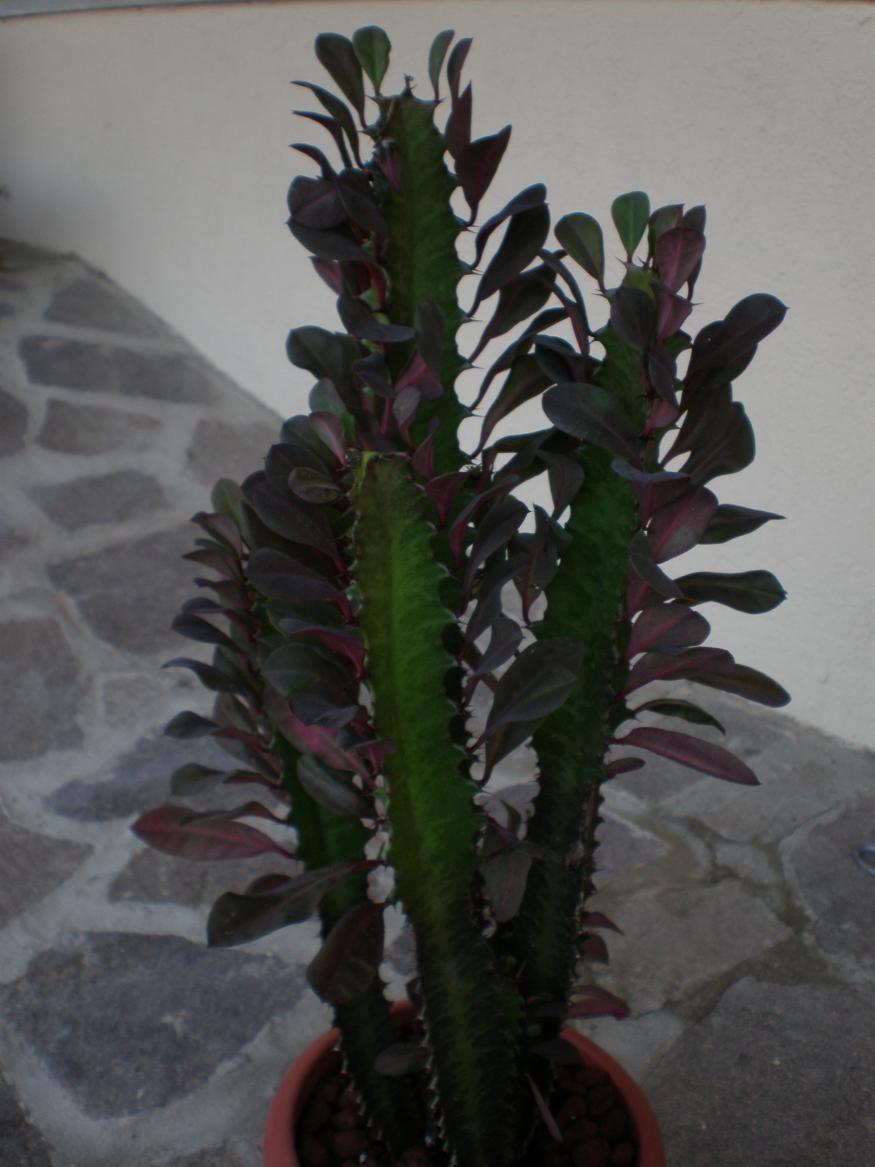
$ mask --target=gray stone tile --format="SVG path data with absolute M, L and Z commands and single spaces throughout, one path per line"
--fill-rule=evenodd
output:
M 0 927 L 22 914 L 70 876 L 93 851 L 88 845 L 35 833 L 13 823 L 0 812 Z
M 4 622 L 0 627 L 0 643 L 4 644 L 0 664 L 0 762 L 21 761 L 37 757 L 49 750 L 79 746 L 84 738 L 76 719 L 86 696 L 80 669 L 57 620 L 33 618 Z
M 14 304 L 4 301 L 0 301 L 0 318 L 14 315 L 16 311 L 16 307 Z
M 153 1167 L 251 1167 L 255 1160 L 249 1159 L 244 1160 L 227 1142 L 221 1145 L 180 1157 L 175 1156 L 170 1159 L 162 1159 L 154 1163 Z
M 4 390 L 0 388 L 0 457 L 5 457 L 15 453 L 23 448 L 28 418 L 27 410 L 21 402 Z
M 192 582 L 196 566 L 180 558 L 194 547 L 195 528 L 186 525 L 116 544 L 96 552 L 57 562 L 49 566 L 48 573 L 54 585 L 75 600 L 86 621 L 97 636 L 123 651 L 141 653 L 162 652 L 182 646 L 181 638 L 170 630 L 170 624 L 182 601 L 198 591 Z
M 65 388 L 184 403 L 209 403 L 214 396 L 209 373 L 203 361 L 189 353 L 143 351 L 45 335 L 24 337 L 18 348 L 31 383 Z
M 53 1167 L 49 1146 L 40 1133 L 29 1120 L 14 1091 L 0 1073 L 0 1167 Z
M 755 957 L 792 935 L 790 930 L 764 904 L 735 881 L 726 880 L 716 885 L 687 886 L 657 895 L 647 893 L 623 899 L 614 907 L 608 894 L 595 900 L 594 907 L 603 908 L 622 929 L 624 936 L 606 935 L 611 957 L 610 968 L 599 974 L 599 982 L 619 993 L 638 1014 L 663 1008 L 666 1004 L 681 999 L 710 980 Z
M 875 797 L 859 801 L 828 821 L 817 823 L 801 831 L 785 843 L 782 849 L 789 883 L 800 903 L 811 919 L 813 932 L 819 947 L 826 952 L 875 963 L 875 879 L 853 863 L 853 854 L 861 845 L 875 841 Z
M 58 292 L 44 314 L 46 320 L 70 325 L 147 338 L 161 336 L 167 331 L 160 320 L 149 312 L 136 300 L 106 280 L 90 275 L 76 279 Z
M 0 517 L 0 557 L 3 557 L 25 545 L 27 541 L 13 526 L 4 519 Z
M 219 477 L 227 477 L 240 481 L 263 466 L 264 459 L 270 446 L 279 440 L 279 421 L 275 426 L 261 422 L 239 425 L 233 425 L 216 418 L 207 418 L 198 422 L 187 456 L 188 463 L 196 477 L 206 485 L 212 485 Z
M 160 422 L 148 416 L 109 408 L 57 400 L 48 402 L 46 415 L 35 442 L 44 448 L 63 453 L 94 455 L 121 449 L 142 450 L 153 445 L 162 427 Z
M 141 813 L 153 806 L 169 801 L 170 778 L 175 769 L 186 763 L 195 762 L 217 769 L 234 768 L 233 760 L 210 738 L 178 739 L 157 733 L 141 739 L 115 761 L 108 779 L 100 775 L 92 782 L 76 779 L 63 786 L 50 797 L 49 806 L 53 811 L 79 821 L 100 822 L 123 818 Z
M 277 856 L 259 856 L 245 860 L 216 863 L 187 861 L 152 850 L 144 846 L 112 882 L 109 891 L 110 902 L 142 902 L 179 904 L 194 908 L 208 908 L 219 896 L 228 891 L 242 891 L 254 878 L 276 872 L 278 868 Z M 282 861 L 282 871 L 292 874 L 292 868 L 287 861 Z M 166 795 L 155 802 L 167 801 Z M 149 809 L 144 803 L 139 810 Z M 242 791 L 238 787 L 238 799 Z
M 305 990 L 303 970 L 291 970 L 282 961 L 232 950 L 212 950 L 176 937 L 126 933 L 72 934 L 32 960 L 26 975 L 0 992 L 5 1018 L 34 1049 L 56 1079 L 86 1114 L 97 1117 L 119 1117 L 152 1110 L 178 1100 L 205 1083 L 226 1060 L 237 1054 L 273 1016 L 293 1008 Z
M 776 842 L 790 835 L 802 825 L 872 788 L 875 758 L 870 751 L 855 749 L 815 731 L 787 722 L 795 732 L 776 732 L 770 748 L 749 759 L 762 784 L 756 788 L 739 787 L 731 783 L 709 779 L 682 793 L 666 803 L 672 814 L 699 820 L 721 837 L 737 842 Z
M 657 837 L 633 824 L 606 812 L 597 833 L 598 844 L 597 859 L 598 868 L 597 881 L 600 886 L 610 879 L 628 874 L 640 866 L 664 854 L 666 847 Z
M 661 1121 L 669 1163 L 693 1167 L 860 1167 L 875 1162 L 875 1085 L 871 1069 L 875 1063 L 875 990 L 871 985 L 858 989 L 840 985 L 772 984 L 745 978 L 728 990 L 712 1014 L 681 1037 L 643 1083 Z
M 155 478 L 136 470 L 120 470 L 105 475 L 85 476 L 53 485 L 34 487 L 29 495 L 50 519 L 67 531 L 73 532 L 92 525 L 121 522 L 140 516 L 150 516 L 168 505 L 164 492 Z

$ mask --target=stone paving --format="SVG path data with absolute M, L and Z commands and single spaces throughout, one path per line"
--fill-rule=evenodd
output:
M 160 727 L 183 707 L 205 707 L 194 680 L 158 666 L 181 648 L 168 623 L 190 591 L 191 568 L 179 559 L 196 534 L 186 520 L 206 504 L 208 487 L 218 475 L 242 476 L 256 467 L 277 429 L 277 419 L 219 373 L 151 313 L 79 261 L 9 244 L 0 252 L 0 588 L 3 594 L 0 741 L 0 1167 L 258 1167 L 260 1127 L 271 1092 L 287 1063 L 327 1022 L 328 1013 L 305 986 L 304 967 L 316 945 L 312 927 L 289 929 L 241 950 L 208 950 L 203 939 L 206 910 L 217 895 L 266 869 L 250 863 L 188 864 L 145 850 L 127 829 L 136 814 L 166 797 L 168 776 L 182 761 L 215 762 L 218 747 L 164 738 Z M 612 962 L 597 979 L 629 999 L 634 1017 L 587 1027 L 643 1082 L 660 1115 L 672 1167 L 865 1167 L 875 1161 L 875 949 L 875 881 L 852 863 L 853 849 L 875 837 L 873 758 L 790 719 L 715 695 L 707 704 L 727 724 L 730 745 L 755 766 L 764 785 L 748 791 L 660 763 L 616 781 L 607 802 L 598 903 L 626 933 L 611 939 Z M 393 945 L 395 974 L 402 971 L 407 947 L 402 934 Z

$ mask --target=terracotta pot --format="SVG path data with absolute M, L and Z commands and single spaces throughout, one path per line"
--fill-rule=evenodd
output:
M 282 1078 L 268 1111 L 263 1138 L 263 1167 L 300 1167 L 295 1146 L 295 1134 L 302 1111 L 315 1087 L 330 1069 L 339 1033 L 335 1028 L 319 1037 L 307 1047 Z M 619 1064 L 597 1045 L 574 1030 L 566 1029 L 561 1036 L 579 1049 L 586 1064 L 607 1072 L 626 1105 L 635 1128 L 639 1147 L 638 1167 L 665 1167 L 666 1161 L 661 1136 L 655 1115 L 647 1099 L 633 1080 Z

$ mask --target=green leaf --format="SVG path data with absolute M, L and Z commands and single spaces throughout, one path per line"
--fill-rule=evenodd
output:
M 241 488 L 235 481 L 229 478 L 221 478 L 215 484 L 211 493 L 211 503 L 213 510 L 228 517 L 239 526 L 240 522 L 240 507 L 242 496 Z
M 436 35 L 430 47 L 428 58 L 428 71 L 434 94 L 435 100 L 439 99 L 439 86 L 440 74 L 447 51 L 454 35 L 454 30 L 444 30 Z
M 307 968 L 307 979 L 311 986 L 323 1000 L 335 1005 L 346 1004 L 362 994 L 374 981 L 383 954 L 384 940 L 383 906 L 366 901 L 351 907 L 332 928 L 319 951 Z
M 316 56 L 338 86 L 362 118 L 364 114 L 364 94 L 362 74 L 362 65 L 352 42 L 342 35 L 331 33 L 324 33 L 317 36 L 315 43 Z
M 619 196 L 612 204 L 611 213 L 613 221 L 629 260 L 631 258 L 641 239 L 647 225 L 650 214 L 649 197 L 643 192 L 635 191 Z
M 352 42 L 357 59 L 378 93 L 388 67 L 391 48 L 389 37 L 382 28 L 375 26 L 366 26 L 353 32 Z
M 604 281 L 604 245 L 601 227 L 593 217 L 584 213 L 575 213 L 565 216 L 556 223 L 555 230 L 556 238 L 565 251 L 602 286 Z
M 765 613 L 777 607 L 787 596 L 778 579 L 769 571 L 755 570 L 741 573 L 714 573 L 702 572 L 685 575 L 676 581 L 688 603 L 696 604 L 711 601 L 721 603 L 736 610 L 753 614 Z

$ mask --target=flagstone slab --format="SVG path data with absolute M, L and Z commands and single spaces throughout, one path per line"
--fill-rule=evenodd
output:
M 854 987 L 838 984 L 773 984 L 746 977 L 728 989 L 713 1012 L 681 1036 L 643 1082 L 661 1123 L 669 1163 L 690 1167 L 856 1167 L 875 1162 L 875 1026 L 875 986 Z
M 13 822 L 0 812 L 0 928 L 26 912 L 42 898 L 61 884 L 92 854 L 92 848 L 86 844 L 35 833 Z
M 230 860 L 219 863 L 199 862 L 182 859 L 155 851 L 143 845 L 110 885 L 108 897 L 111 902 L 137 902 L 170 903 L 204 909 L 204 921 L 208 908 L 227 891 L 242 892 L 255 878 L 278 872 L 290 877 L 302 869 L 298 865 L 273 855 L 257 856 L 243 860 Z M 150 809 L 144 804 L 142 810 Z
M 828 953 L 848 957 L 875 965 L 875 878 L 860 868 L 854 861 L 854 853 L 865 844 L 875 844 L 875 797 L 861 800 L 832 817 L 813 824 L 790 839 L 782 849 L 788 882 L 795 890 L 797 899 L 811 919 L 811 927 L 819 948 Z
M 72 326 L 88 328 L 146 338 L 164 335 L 168 330 L 159 319 L 147 311 L 137 300 L 123 292 L 108 281 L 90 275 L 77 278 L 57 292 L 44 314 L 44 319 Z
M 162 428 L 160 421 L 145 415 L 105 407 L 52 399 L 48 404 L 43 424 L 35 440 L 38 445 L 56 452 L 87 455 L 95 455 L 120 449 L 143 450 L 153 445 Z
M 0 457 L 6 457 L 19 451 L 24 447 L 28 420 L 28 414 L 24 405 L 15 397 L 0 388 Z
M 128 519 L 150 516 L 167 507 L 167 499 L 159 483 L 151 476 L 135 470 L 120 470 L 105 475 L 87 476 L 47 486 L 39 486 L 32 489 L 30 495 L 50 519 L 66 531 L 74 532 L 92 525 L 122 522 Z
M 195 762 L 215 769 L 234 769 L 234 761 L 210 738 L 178 739 L 157 733 L 141 738 L 113 763 L 110 777 L 103 780 L 99 774 L 94 782 L 76 778 L 62 787 L 47 801 L 51 809 L 74 820 L 89 822 L 106 822 L 139 814 L 153 806 L 170 801 L 170 778 L 175 769 L 189 762 Z M 232 792 L 226 796 L 239 801 L 239 787 L 236 794 Z M 222 799 L 218 792 L 214 798 L 217 803 Z
M 181 646 L 181 638 L 170 630 L 171 622 L 182 602 L 196 591 L 192 582 L 195 566 L 181 558 L 194 547 L 195 530 L 187 524 L 142 537 L 122 541 L 95 552 L 56 562 L 48 567 L 48 574 L 55 586 L 75 600 L 86 622 L 98 637 L 123 651 L 136 653 L 161 652 Z
M 49 335 L 26 336 L 20 343 L 19 351 L 29 378 L 33 384 L 173 402 L 203 404 L 213 400 L 212 376 L 204 362 L 191 353 L 133 349 Z
M 5 1020 L 31 1045 L 53 1076 L 88 1116 L 114 1118 L 142 1113 L 172 1103 L 197 1089 L 259 1033 L 271 1018 L 292 1008 L 305 990 L 304 970 L 292 969 L 282 961 L 232 950 L 208 949 L 178 937 L 117 932 L 74 934 L 59 938 L 57 946 L 33 958 L 25 976 L 0 991 Z
M 187 455 L 188 464 L 197 478 L 209 487 L 220 477 L 227 477 L 239 482 L 252 473 L 263 468 L 264 460 L 269 448 L 279 440 L 280 423 L 258 422 L 237 425 L 212 417 L 198 421 Z
M 40 1133 L 31 1123 L 12 1087 L 0 1073 L 0 1167 L 53 1167 L 49 1146 Z
M 614 905 L 608 892 L 594 902 L 623 930 L 623 936 L 605 934 L 612 961 L 608 969 L 599 973 L 599 982 L 628 1001 L 638 1014 L 653 1011 L 684 998 L 712 979 L 726 974 L 734 967 L 757 956 L 793 935 L 791 930 L 758 898 L 736 881 L 726 879 L 720 883 L 685 886 L 666 892 L 623 897 Z
M 27 618 L 0 623 L 0 642 L 3 646 L 0 663 L 0 762 L 22 761 L 38 757 L 51 750 L 79 746 L 84 739 L 77 717 L 83 706 L 86 690 L 82 670 L 58 622 L 48 618 Z

